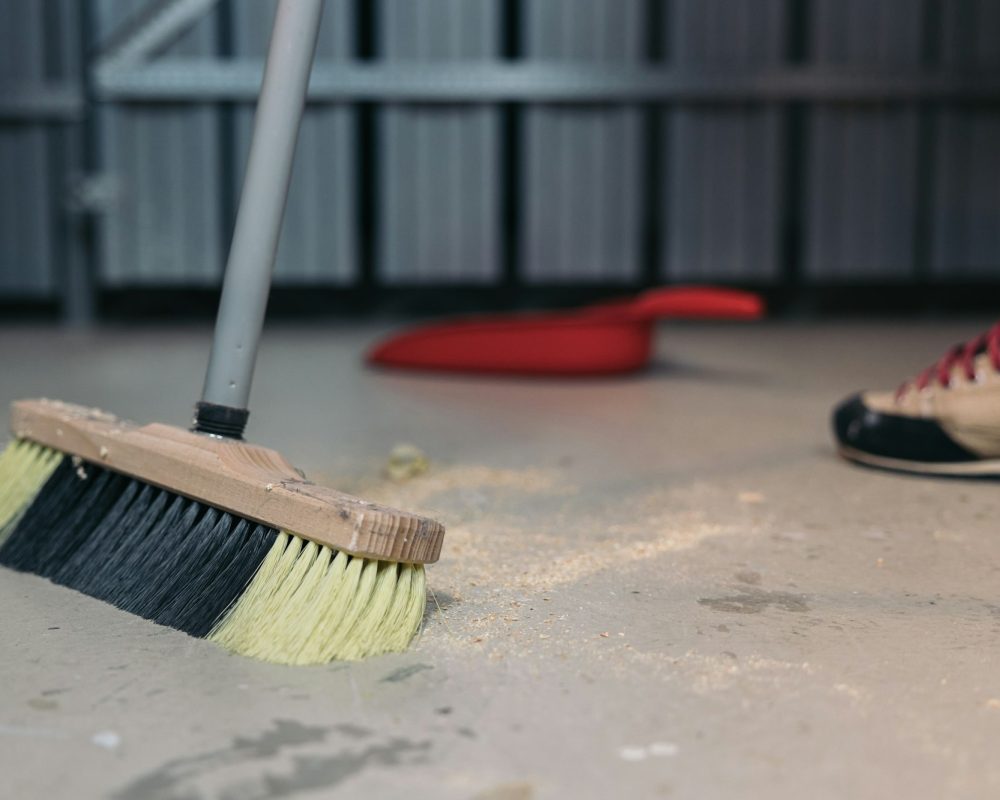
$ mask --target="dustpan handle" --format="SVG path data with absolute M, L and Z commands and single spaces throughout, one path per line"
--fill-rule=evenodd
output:
M 633 318 L 651 320 L 663 318 L 686 319 L 757 319 L 763 316 L 765 306 L 760 296 L 751 292 L 706 286 L 689 286 L 685 287 L 671 287 L 649 290 L 621 306 Z
M 323 0 L 279 0 L 268 50 L 266 65 L 255 116 L 251 144 L 232 242 L 226 267 L 214 337 L 201 402 L 197 404 L 194 428 L 198 431 L 240 439 L 248 416 L 248 400 L 291 175 L 294 154 L 319 28 Z

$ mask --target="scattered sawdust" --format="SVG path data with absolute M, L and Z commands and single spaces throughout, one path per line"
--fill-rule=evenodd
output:
M 541 652 L 560 659 L 583 648 L 612 659 L 631 647 L 626 630 L 601 630 L 586 613 L 548 603 L 550 592 L 565 598 L 572 595 L 578 585 L 601 571 L 621 572 L 633 564 L 693 548 L 709 538 L 733 532 L 729 528 L 705 523 L 699 514 L 666 515 L 639 531 L 629 528 L 600 539 L 572 531 L 544 534 L 497 527 L 452 528 L 448 535 L 455 534 L 441 561 L 433 566 L 433 588 L 451 599 L 444 612 L 431 613 L 424 641 L 427 646 L 484 650 L 490 660 L 522 659 Z
M 706 539 L 732 532 L 730 528 L 705 522 L 700 515 L 665 515 L 643 524 L 641 533 L 635 530 L 635 525 L 613 525 L 608 530 L 609 536 L 598 541 L 569 532 L 547 534 L 531 533 L 484 522 L 473 529 L 462 526 L 449 528 L 443 558 L 435 568 L 435 580 L 439 585 L 443 579 L 459 586 L 494 586 L 536 593 L 579 582 L 606 569 L 620 569 L 632 563 L 652 559 L 664 554 L 693 548 Z
M 608 621 L 593 622 L 562 605 L 557 613 L 546 607 L 549 593 L 558 592 L 565 596 L 592 577 L 695 548 L 714 537 L 760 533 L 760 522 L 748 523 L 742 516 L 731 525 L 708 522 L 709 510 L 718 498 L 711 487 L 704 488 L 705 497 L 691 498 L 692 486 L 684 487 L 683 504 L 677 504 L 677 488 L 651 487 L 601 500 L 567 481 L 564 469 L 548 468 L 507 469 L 475 464 L 442 465 L 436 462 L 425 472 L 403 481 L 373 478 L 350 489 L 366 499 L 438 517 L 448 526 L 441 560 L 433 565 L 430 580 L 437 602 L 431 602 L 422 647 L 469 648 L 491 659 L 515 658 L 543 652 L 562 659 L 568 648 L 597 648 L 609 658 L 632 647 L 624 631 L 612 630 L 600 635 Z
M 472 800 L 531 800 L 535 795 L 533 785 L 526 783 L 510 783 L 496 786 L 476 794 Z
M 707 537 L 721 535 L 723 527 L 699 522 L 660 531 L 657 537 L 649 540 L 635 541 L 616 538 L 602 542 L 591 548 L 562 556 L 558 556 L 544 563 L 532 563 L 514 582 L 519 589 L 546 590 L 565 584 L 578 582 L 600 571 L 611 568 L 619 569 L 633 562 L 649 560 L 666 553 L 689 549 Z
M 702 695 L 725 692 L 736 689 L 745 691 L 754 687 L 771 688 L 786 684 L 797 676 L 814 676 L 817 670 L 810 662 L 788 661 L 764 657 L 758 654 L 739 654 L 728 651 L 713 654 L 691 649 L 681 655 L 672 655 L 665 652 L 645 650 L 622 644 L 612 658 L 602 659 L 601 668 L 624 676 L 638 668 L 645 675 L 657 675 L 664 680 L 684 682 L 694 693 Z
M 504 490 L 510 492 L 534 494 L 572 495 L 577 491 L 576 487 L 565 484 L 557 471 L 543 468 L 507 469 L 478 465 L 451 465 L 442 467 L 438 466 L 405 482 L 399 482 L 382 480 L 361 485 L 356 491 L 367 499 L 395 507 L 429 509 L 435 496 L 446 493 L 467 490 Z
M 857 688 L 845 683 L 838 683 L 833 685 L 833 690 L 839 694 L 845 695 L 849 697 L 854 701 L 858 701 L 862 699 L 862 692 Z
M 761 493 L 753 491 L 741 491 L 738 495 L 738 499 L 741 503 L 748 504 L 760 504 L 764 503 L 766 499 L 764 495 Z
M 691 680 L 693 690 L 700 694 L 730 690 L 736 686 L 748 683 L 763 683 L 770 686 L 792 674 L 798 673 L 810 675 L 815 671 L 809 662 L 793 662 L 763 657 L 756 655 L 734 658 L 730 655 L 709 655 L 690 651 L 675 663 L 676 668 Z
M 788 692 L 796 691 L 796 683 L 805 680 L 815 681 L 823 676 L 825 669 L 808 661 L 783 660 L 763 656 L 757 653 L 739 654 L 727 651 L 716 654 L 693 650 L 674 657 L 665 653 L 624 647 L 620 652 L 620 659 L 602 662 L 604 668 L 610 667 L 623 674 L 638 667 L 646 674 L 656 673 L 666 680 L 683 682 L 696 694 L 703 695 L 737 692 L 745 698 L 757 691 L 772 692 L 776 687 Z M 863 689 L 841 682 L 829 684 L 832 693 L 845 698 L 854 706 L 865 703 L 867 695 Z M 1000 710 L 1000 698 L 994 707 Z
M 362 495 L 377 502 L 424 511 L 442 519 L 448 528 L 441 560 L 432 566 L 430 581 L 438 603 L 431 602 L 422 647 L 467 648 L 494 660 L 544 653 L 559 659 L 581 648 L 597 649 L 599 658 L 617 658 L 618 652 L 632 648 L 626 629 L 601 632 L 609 625 L 565 604 L 576 588 L 599 575 L 636 574 L 630 567 L 696 548 L 709 540 L 725 536 L 754 536 L 764 530 L 762 522 L 747 522 L 743 516 L 722 525 L 710 510 L 719 497 L 708 489 L 692 499 L 690 487 L 685 487 L 678 502 L 677 488 L 649 487 L 601 500 L 568 483 L 560 470 L 539 468 L 512 470 L 472 465 L 444 467 L 434 464 L 428 473 L 402 483 L 383 481 L 365 488 Z M 555 592 L 565 599 L 555 612 L 547 602 Z M 478 496 L 480 503 L 466 500 Z
M 995 710 L 1000 710 L 1000 698 L 991 698 L 986 701 L 985 706 L 990 709 Z

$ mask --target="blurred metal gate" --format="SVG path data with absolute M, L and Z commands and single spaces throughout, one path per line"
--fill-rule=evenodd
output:
M 1000 3 L 983 0 L 328 0 L 276 276 L 278 284 L 307 287 L 637 285 L 685 280 L 800 286 L 858 282 L 1000 282 Z M 214 287 L 220 280 L 273 3 L 228 0 L 0 0 L 0 299 L 60 300 L 69 314 L 85 318 L 97 294 L 110 289 Z

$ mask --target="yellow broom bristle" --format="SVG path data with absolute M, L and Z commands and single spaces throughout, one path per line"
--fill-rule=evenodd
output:
M 338 660 L 351 660 L 405 649 L 420 627 L 425 605 L 425 578 L 423 566 L 380 561 L 347 555 L 282 531 L 246 589 L 207 637 L 236 653 L 282 664 L 318 664 Z
M 0 545 L 4 542 L 17 521 L 55 470 L 64 456 L 59 452 L 26 440 L 14 439 L 0 454 Z

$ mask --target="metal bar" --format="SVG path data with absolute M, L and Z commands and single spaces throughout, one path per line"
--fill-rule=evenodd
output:
M 149 59 L 169 45 L 200 19 L 216 4 L 219 0 L 153 0 L 137 14 L 129 18 L 111 34 L 102 46 L 94 66 L 97 72 L 109 71 L 139 64 Z
M 78 86 L 74 84 L 51 83 L 46 85 L 8 84 L 0 84 L 0 121 L 63 122 L 77 121 L 83 117 L 85 104 L 83 94 Z
M 720 103 L 804 101 L 881 103 L 920 100 L 1000 101 L 1000 71 L 854 70 L 834 67 L 698 72 L 675 68 L 549 64 L 453 63 L 443 64 L 316 64 L 307 97 L 311 102 L 443 102 L 493 103 L 498 101 L 595 103 L 661 101 Z M 174 59 L 164 59 L 134 70 L 111 70 L 97 75 L 98 98 L 105 101 L 209 102 L 219 100 L 254 101 L 264 69 L 260 59 L 238 59 L 223 63 L 210 59 Z

